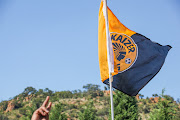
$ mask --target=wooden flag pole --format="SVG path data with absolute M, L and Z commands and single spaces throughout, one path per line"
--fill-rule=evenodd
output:
M 110 36 L 109 27 L 108 15 L 107 6 L 107 0 L 103 0 L 103 11 L 105 19 L 106 26 L 106 30 L 107 46 L 107 57 L 108 61 L 109 73 L 109 78 L 110 92 L 111 108 L 111 120 L 114 120 L 114 112 L 113 97 L 112 85 L 113 79 L 112 72 L 114 72 L 114 60 L 113 53 L 112 44 Z

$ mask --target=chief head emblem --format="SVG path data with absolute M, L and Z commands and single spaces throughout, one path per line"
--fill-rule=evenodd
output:
M 114 53 L 116 60 L 118 71 L 120 73 L 125 71 L 131 67 L 135 62 L 137 58 L 138 54 L 138 50 L 137 46 L 132 38 L 124 34 L 116 33 L 111 33 L 111 37 Z

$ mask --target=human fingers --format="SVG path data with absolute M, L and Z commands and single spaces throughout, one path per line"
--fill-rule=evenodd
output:
M 47 96 L 45 101 L 44 101 L 42 105 L 44 108 L 47 104 L 49 100 L 49 96 Z
M 50 111 L 52 103 L 50 102 L 47 107 L 47 111 L 48 109 Z
M 38 111 L 38 113 L 42 115 L 42 116 L 46 116 L 48 114 L 41 109 L 43 108 L 39 108 Z
M 42 111 L 46 113 L 47 115 L 49 113 L 49 109 L 48 111 L 45 107 L 41 107 Z

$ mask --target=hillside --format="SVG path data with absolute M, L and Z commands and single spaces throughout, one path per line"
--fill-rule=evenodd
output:
M 45 100 L 46 96 L 50 96 L 50 101 L 53 103 L 52 108 L 50 115 L 50 119 L 55 113 L 53 112 L 59 111 L 58 115 L 59 114 L 64 114 L 66 115 L 68 120 L 78 120 L 79 118 L 86 109 L 90 109 L 94 114 L 95 115 L 97 120 L 108 120 L 109 114 L 110 105 L 109 102 L 109 89 L 108 91 L 106 86 L 104 90 L 100 90 L 100 86 L 98 85 L 86 84 L 88 85 L 83 86 L 84 91 L 79 90 L 69 91 L 53 91 L 48 89 L 48 88 L 36 90 L 35 88 L 31 87 L 27 87 L 23 92 L 16 96 L 12 99 L 7 101 L 2 101 L 0 104 L 0 120 L 28 120 L 31 118 L 32 114 L 36 109 L 40 107 L 43 101 Z M 180 117 L 180 106 L 179 101 L 176 102 L 171 96 L 167 95 L 161 95 L 153 94 L 153 97 L 149 98 L 143 99 L 143 95 L 140 94 L 136 96 L 136 97 L 138 109 L 139 119 L 147 120 L 151 118 L 152 115 L 156 115 L 156 110 L 160 110 L 159 106 L 164 104 L 163 108 L 166 104 L 167 109 L 173 111 L 168 113 L 170 114 L 174 113 L 173 114 L 174 118 L 174 120 L 178 120 Z M 58 109 L 58 105 L 60 106 Z M 91 106 L 90 108 L 87 106 Z

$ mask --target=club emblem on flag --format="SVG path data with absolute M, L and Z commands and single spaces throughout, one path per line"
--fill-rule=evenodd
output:
M 120 73 L 125 71 L 131 67 L 136 61 L 138 54 L 138 50 L 137 46 L 132 38 L 124 34 L 116 33 L 112 32 L 111 34 L 111 38 L 114 52 L 117 64 L 118 72 Z

